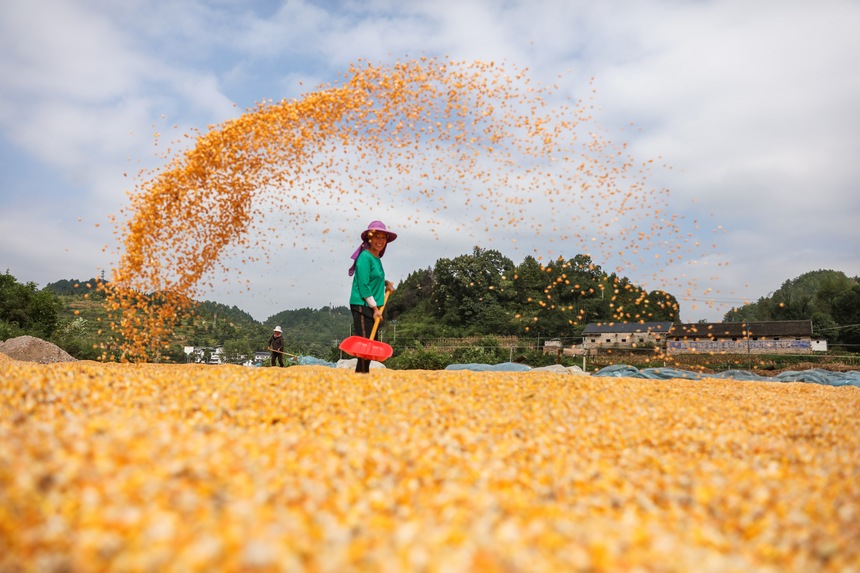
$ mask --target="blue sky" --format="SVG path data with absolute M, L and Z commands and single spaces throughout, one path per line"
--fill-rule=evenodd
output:
M 503 61 L 525 69 L 539 82 L 559 82 L 559 94 L 581 97 L 595 87 L 601 125 L 616 133 L 635 123 L 623 136 L 638 157 L 662 157 L 673 169 L 655 174 L 653 183 L 671 188 L 673 209 L 703 222 L 697 240 L 717 243 L 715 263 L 668 271 L 696 281 L 689 294 L 669 289 L 682 299 L 682 320 L 719 319 L 729 307 L 767 295 L 787 280 L 810 270 L 833 269 L 860 276 L 860 74 L 860 3 L 853 1 L 577 1 L 383 0 L 363 2 L 256 1 L 33 0 L 0 4 L 0 268 L 41 286 L 62 278 L 88 278 L 116 264 L 114 228 L 108 217 L 126 207 L 139 168 L 159 168 L 168 138 L 229 120 L 260 101 L 300 98 L 321 83 L 334 82 L 358 59 L 381 63 L 428 54 L 460 60 Z M 368 221 L 338 221 L 341 232 L 316 249 L 312 224 L 266 264 L 243 270 L 250 288 L 218 282 L 207 297 L 241 307 L 260 320 L 288 308 L 345 304 L 349 289 L 346 259 Z M 519 264 L 523 255 L 475 234 L 444 234 L 427 241 L 428 229 L 407 225 L 402 211 L 384 210 L 389 225 L 402 233 L 385 258 L 387 272 L 395 281 L 442 258 L 469 253 L 476 244 L 499 250 Z M 653 290 L 648 271 L 631 269 L 626 275 Z M 587 250 L 579 244 L 554 245 L 568 258 Z M 535 233 L 544 242 L 552 231 Z

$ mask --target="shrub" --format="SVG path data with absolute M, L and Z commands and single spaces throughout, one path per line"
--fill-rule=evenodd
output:
M 4 320 L 0 320 L 0 341 L 4 341 L 8 339 L 13 338 L 24 335 L 26 333 L 15 323 Z
M 451 354 L 437 351 L 422 349 L 409 349 L 392 357 L 386 361 L 386 367 L 399 370 L 415 369 L 430 370 L 442 370 L 454 361 Z

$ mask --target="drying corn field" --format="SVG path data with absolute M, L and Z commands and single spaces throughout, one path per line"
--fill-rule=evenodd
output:
M 535 373 L 488 373 L 375 370 L 364 378 L 347 370 L 320 367 L 262 368 L 75 363 L 41 365 L 0 358 L 0 571 L 507 571 L 860 571 L 860 391 L 853 387 L 704 380 L 657 381 Z

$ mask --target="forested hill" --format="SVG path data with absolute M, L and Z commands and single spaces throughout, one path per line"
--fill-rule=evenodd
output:
M 334 307 L 327 306 L 320 309 L 306 308 L 282 311 L 270 317 L 263 322 L 269 334 L 276 325 L 282 327 L 288 348 L 294 352 L 298 349 L 312 349 L 316 351 L 315 356 L 328 356 L 332 350 L 337 348 L 340 342 L 352 334 L 352 319 L 350 309 L 344 306 Z
M 557 258 L 546 265 L 530 255 L 518 265 L 498 251 L 475 247 L 472 253 L 451 259 L 439 259 L 433 268 L 416 270 L 400 283 L 388 303 L 379 336 L 383 339 L 413 346 L 434 338 L 482 335 L 508 335 L 575 340 L 586 323 L 596 321 L 673 321 L 678 319 L 678 302 L 672 294 L 661 291 L 647 291 L 626 277 L 605 272 L 586 255 L 578 255 L 571 259 Z M 291 352 L 328 357 L 339 342 L 351 334 L 351 316 L 346 306 L 281 310 L 260 323 L 240 308 L 211 301 L 195 303 L 194 315 L 177 325 L 170 357 L 179 360 L 183 346 L 229 346 L 239 352 L 265 349 L 273 326 L 282 326 Z M 78 314 L 64 318 L 97 327 L 96 309 L 81 301 L 85 297 L 88 301 L 100 294 L 93 280 L 62 279 L 43 289 L 59 296 L 67 309 L 74 303 Z
M 195 311 L 199 316 L 213 317 L 217 317 L 230 322 L 260 324 L 250 314 L 234 305 L 230 306 L 207 300 L 196 304 Z
M 746 322 L 808 319 L 813 321 L 813 332 L 818 336 L 851 351 L 860 351 L 860 277 L 849 277 L 843 272 L 832 270 L 818 270 L 805 273 L 793 279 L 786 280 L 778 289 L 754 302 L 730 310 L 724 317 L 724 322 Z
M 69 279 L 62 279 L 52 283 L 48 283 L 45 287 L 45 289 L 53 292 L 58 295 L 79 295 L 88 294 L 93 297 L 98 298 L 104 298 L 104 293 L 97 288 L 99 281 L 104 280 L 93 277 L 87 280 Z
M 416 271 L 408 275 L 391 298 L 386 313 L 396 321 L 398 339 L 421 340 L 430 337 L 489 335 L 514 335 L 546 338 L 553 337 L 571 341 L 578 338 L 585 325 L 590 322 L 628 322 L 675 321 L 679 319 L 678 302 L 672 294 L 658 290 L 649 292 L 626 277 L 606 272 L 587 255 L 577 255 L 571 259 L 557 258 L 544 263 L 529 255 L 518 265 L 497 251 L 475 247 L 471 254 L 437 261 L 435 267 Z
M 471 254 L 437 261 L 434 267 L 413 271 L 399 285 L 388 302 L 379 336 L 398 348 L 417 347 L 436 338 L 475 336 L 516 336 L 563 339 L 567 343 L 579 342 L 582 328 L 590 322 L 678 321 L 678 302 L 672 294 L 662 291 L 646 291 L 628 278 L 605 272 L 586 255 L 543 263 L 529 255 L 518 265 L 497 251 L 475 248 Z M 178 323 L 169 358 L 182 361 L 184 346 L 227 347 L 239 355 L 265 349 L 274 326 L 282 326 L 290 352 L 328 358 L 338 356 L 337 344 L 351 334 L 351 316 L 347 306 L 282 310 L 260 322 L 240 308 L 211 301 L 196 302 L 193 316 Z M 96 359 L 106 339 L 106 314 L 95 279 L 61 279 L 40 290 L 35 283 L 21 284 L 7 272 L 0 276 L 0 341 L 25 333 L 51 340 L 78 358 Z M 727 312 L 724 322 L 812 319 L 814 334 L 840 348 L 860 352 L 860 279 L 832 270 L 817 270 L 789 280 L 767 297 Z

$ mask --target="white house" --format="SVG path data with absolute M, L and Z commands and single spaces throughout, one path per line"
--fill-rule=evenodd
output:
M 605 323 L 588 323 L 583 331 L 583 349 L 589 354 L 593 354 L 602 349 L 628 349 L 662 347 L 664 343 L 666 335 L 672 327 L 672 322 L 609 322 Z

